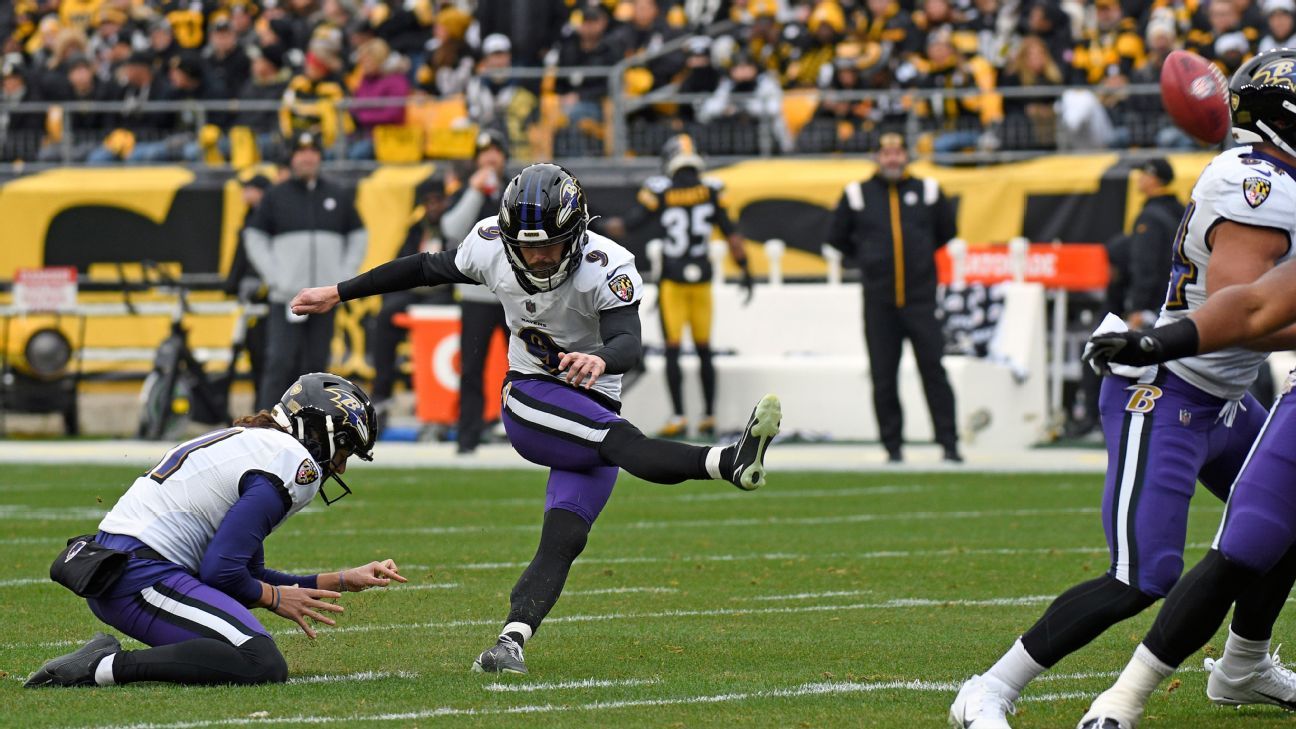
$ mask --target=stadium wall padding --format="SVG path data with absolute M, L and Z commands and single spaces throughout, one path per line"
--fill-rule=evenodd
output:
M 86 273 L 93 264 L 134 263 L 144 260 L 178 263 L 185 273 L 226 273 L 245 212 L 233 172 L 175 167 L 81 167 L 0 176 L 0 279 L 11 280 L 17 268 L 69 264 Z M 912 174 L 935 177 L 957 206 L 960 235 L 974 245 L 1024 235 L 1034 241 L 1101 242 L 1129 227 L 1143 202 L 1129 173 L 1138 161 L 1113 154 L 1041 157 L 1033 160 L 986 167 L 942 167 L 919 161 L 912 166 Z M 793 277 L 820 277 L 826 268 L 819 252 L 832 212 L 846 183 L 873 174 L 874 164 L 865 157 L 753 160 L 713 168 L 708 173 L 726 182 L 731 215 L 750 242 L 779 238 L 789 244 L 784 273 Z M 365 269 L 389 260 L 399 248 L 410 220 L 414 186 L 438 167 L 428 164 L 334 173 L 334 178 L 356 191 L 358 209 L 371 234 Z M 639 184 L 658 168 L 648 159 L 625 164 L 573 165 L 573 171 L 585 181 L 594 215 L 622 215 L 633 202 Z M 341 316 L 334 342 L 335 359 L 347 373 L 364 374 L 364 319 L 377 310 L 378 301 L 353 302 Z M 147 323 L 125 318 L 96 321 L 86 337 L 88 346 L 153 347 L 165 330 L 165 319 Z M 1177 177 L 1171 188 L 1184 200 L 1210 153 L 1168 155 Z M 193 329 L 195 347 L 227 347 L 230 323 L 208 317 Z M 657 233 L 648 225 L 623 242 L 643 260 L 644 244 Z M 749 242 L 749 253 L 758 277 L 768 269 L 762 246 Z

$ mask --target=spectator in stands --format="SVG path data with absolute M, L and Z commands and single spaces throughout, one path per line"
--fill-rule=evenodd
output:
M 952 152 L 971 147 L 994 150 L 1000 143 L 996 130 L 1002 121 L 1002 99 L 995 93 L 996 75 L 994 68 L 981 57 L 964 58 L 954 46 L 950 28 L 943 28 L 928 35 L 925 57 L 916 58 L 897 69 L 897 80 L 906 87 L 924 90 L 944 89 L 955 90 L 981 90 L 981 95 L 960 97 L 932 95 L 919 104 L 919 113 L 926 118 L 925 127 L 935 132 L 934 149 L 939 152 Z
M 761 69 L 774 73 L 782 79 L 803 30 L 799 25 L 793 24 L 785 26 L 778 19 L 778 3 L 774 0 L 751 0 L 747 6 L 751 18 L 745 46 Z
M 473 453 L 481 442 L 483 431 L 484 383 L 483 374 L 491 340 L 496 331 L 508 332 L 504 309 L 493 293 L 482 286 L 460 284 L 455 286 L 461 308 L 461 370 L 457 452 L 464 455 Z M 504 176 L 508 158 L 508 144 L 503 136 L 493 131 L 482 131 L 475 142 L 474 170 L 465 185 L 456 193 L 441 220 L 442 231 L 449 246 L 457 247 L 481 219 L 498 214 L 506 181 Z
M 884 89 L 890 87 L 890 73 L 880 44 L 873 42 L 866 43 L 848 42 L 839 45 L 834 63 L 823 67 L 820 80 L 823 91 L 815 120 L 802 133 L 797 147 L 805 151 L 863 151 L 876 149 L 876 130 L 890 121 L 897 128 L 902 128 L 904 119 L 898 101 L 887 98 L 875 99 L 846 98 L 835 92 L 857 92 L 872 89 Z
M 203 53 L 203 61 L 214 83 L 231 95 L 235 94 L 244 87 L 251 75 L 251 62 L 245 50 L 239 43 L 233 27 L 228 19 L 219 19 L 212 24 L 208 44 Z
M 1250 46 L 1244 32 L 1236 31 L 1219 36 L 1214 43 L 1214 63 L 1219 67 L 1226 79 L 1230 78 L 1252 54 L 1250 52 Z
M 1126 85 L 1132 72 L 1144 62 L 1145 49 L 1132 21 L 1122 16 L 1121 7 L 1118 0 L 1095 0 L 1094 22 L 1086 27 L 1080 43 L 1075 49 L 1072 64 L 1076 71 L 1076 84 L 1102 84 L 1108 88 L 1117 88 Z
M 708 36 L 695 36 L 686 43 L 686 62 L 678 82 L 678 90 L 680 94 L 712 94 L 717 90 L 723 76 L 713 63 L 712 54 L 713 43 Z M 681 122 L 692 122 L 696 117 L 696 110 L 701 104 L 697 102 L 680 104 L 677 115 Z
M 304 131 L 319 135 L 318 143 L 326 150 L 335 144 L 339 134 L 346 135 L 352 131 L 353 123 L 349 114 L 338 108 L 338 102 L 347 95 L 339 72 L 342 67 L 338 45 L 332 39 L 322 38 L 311 42 L 302 71 L 291 79 L 283 98 L 284 104 L 280 112 L 280 129 L 285 139 L 297 139 Z
M 855 36 L 860 40 L 879 44 L 886 59 L 898 59 L 911 52 L 921 51 L 921 34 L 916 34 L 911 18 L 911 14 L 901 12 L 898 4 L 893 0 L 866 0 L 863 21 L 856 24 Z
M 1215 57 L 1215 39 L 1233 32 L 1244 32 L 1241 14 L 1233 0 L 1212 0 L 1194 16 L 1194 25 L 1187 33 L 1185 39 L 1185 48 L 1212 61 Z M 1205 16 L 1203 25 L 1203 12 Z
M 386 420 L 395 383 L 398 375 L 396 351 L 398 346 L 407 336 L 408 330 L 395 324 L 393 318 L 415 304 L 451 304 L 454 298 L 448 286 L 419 288 L 383 295 L 381 308 L 373 323 L 373 332 L 370 338 L 370 354 L 375 371 L 371 393 L 380 424 Z M 444 178 L 438 174 L 424 180 L 415 189 L 415 204 L 404 242 L 396 257 L 425 253 L 436 253 L 447 249 L 447 242 L 441 228 L 441 218 L 448 208 Z
M 111 124 L 112 130 L 99 146 L 89 153 L 86 160 L 92 164 L 100 164 L 122 160 L 129 156 L 138 140 L 150 141 L 157 138 L 175 119 L 170 115 L 144 110 L 143 106 L 149 101 L 164 98 L 165 88 L 161 77 L 154 73 L 153 56 L 146 52 L 134 52 L 118 70 L 118 87 L 112 100 L 125 102 L 126 110 L 117 114 Z
M 582 66 L 613 66 L 622 58 L 620 51 L 607 37 L 609 18 L 606 8 L 596 2 L 589 2 L 581 7 L 575 32 L 564 40 L 559 51 L 558 68 Z M 594 131 L 598 131 L 598 125 L 603 119 L 602 103 L 608 92 L 608 81 L 606 76 L 582 74 L 578 76 L 560 75 L 556 82 L 563 110 L 569 123 L 576 125 L 594 125 Z
M 421 63 L 425 45 L 434 19 L 431 2 L 426 1 L 410 3 L 405 0 L 382 0 L 376 8 L 377 12 L 370 15 L 370 21 L 378 38 L 384 40 L 392 51 Z
M 60 143 L 50 145 L 41 150 L 39 160 L 50 162 L 66 159 L 72 162 L 82 162 L 99 144 L 108 130 L 113 115 L 101 112 L 70 112 L 64 109 L 60 124 L 55 125 Z M 75 56 L 68 61 L 66 75 L 62 83 L 53 89 L 53 93 L 47 100 L 55 102 L 102 102 L 115 99 L 117 95 L 115 84 L 110 81 L 104 81 L 96 76 L 90 60 L 82 56 Z M 63 139 L 63 135 L 70 135 L 69 139 Z
M 1267 34 L 1262 38 L 1259 44 L 1259 53 L 1275 48 L 1286 47 L 1296 47 L 1296 3 L 1292 0 L 1267 0 L 1264 6 L 1266 21 Z
M 1152 146 L 1167 148 L 1193 146 L 1192 141 L 1166 118 L 1159 94 L 1143 94 L 1130 97 L 1125 104 L 1131 134 L 1129 140 L 1130 145 L 1141 147 Z M 1161 70 L 1167 57 L 1176 47 L 1178 41 L 1174 18 L 1172 12 L 1153 12 L 1145 31 L 1147 55 L 1145 63 L 1134 71 L 1130 79 L 1133 84 L 1155 85 L 1159 83 Z
M 287 305 L 298 289 L 356 275 L 366 253 L 368 235 L 354 207 L 353 195 L 319 174 L 323 154 L 316 136 L 305 132 L 293 138 L 289 161 L 292 178 L 269 189 L 243 234 L 248 256 L 256 271 L 268 285 L 267 340 L 275 345 L 269 348 L 257 409 L 272 407 L 276 394 L 285 391 L 299 375 L 327 370 L 334 329 L 334 313 L 301 317 L 293 314 Z
M 354 93 L 355 100 L 403 99 L 409 96 L 410 86 L 404 66 L 407 62 L 403 57 L 392 54 L 386 42 L 379 38 L 373 38 L 357 49 L 357 63 L 361 76 Z M 375 145 L 373 136 L 375 128 L 381 125 L 402 125 L 405 120 L 405 105 L 401 103 L 395 105 L 354 108 L 351 113 L 356 122 L 357 132 L 347 151 L 349 159 L 358 160 L 374 159 Z
M 423 63 L 418 67 L 416 79 L 418 89 L 436 97 L 447 97 L 464 93 L 473 74 L 475 65 L 471 50 L 465 38 L 472 19 L 468 14 L 456 8 L 450 7 L 442 10 L 437 14 L 432 38 L 427 44 Z
M 1057 117 L 1055 112 L 1056 94 L 1034 97 L 1006 96 L 1004 100 L 1004 126 L 1005 146 L 1012 149 L 1047 149 L 1055 146 Z M 1022 38 L 1017 52 L 999 77 L 999 88 L 1048 86 L 1061 87 L 1065 82 L 1064 73 L 1049 53 L 1046 44 L 1038 36 L 1030 35 Z
M 48 95 L 55 86 L 62 80 L 66 72 L 66 64 L 69 58 L 86 55 L 87 45 L 86 35 L 79 29 L 68 28 L 59 31 L 55 37 L 54 44 L 47 52 L 34 58 L 40 58 L 39 62 L 33 61 L 33 71 L 28 77 L 28 82 L 35 90 L 44 95 Z
M 19 58 L 12 57 L 5 59 L 0 69 L 0 143 L 0 161 L 33 160 L 37 158 L 44 127 L 44 114 L 39 113 L 10 111 L 11 105 L 32 101 L 36 98 L 31 92 Z
M 809 37 L 803 49 L 792 59 L 787 68 L 785 78 L 788 87 L 812 87 L 818 82 L 821 67 L 832 62 L 838 41 L 844 34 L 846 25 L 844 12 L 835 0 L 821 0 L 815 6 L 808 20 Z
M 477 74 L 469 81 L 466 92 L 466 100 L 470 120 L 482 127 L 503 130 L 510 140 L 523 140 L 526 121 L 531 117 L 538 104 L 536 96 L 511 76 L 511 41 L 503 34 L 492 34 L 483 40 Z
M 633 0 L 631 19 L 620 27 L 613 35 L 613 42 L 627 57 L 646 51 L 652 53 L 681 34 L 669 25 L 662 16 L 657 0 Z M 651 89 L 656 89 L 672 81 L 683 65 L 684 57 L 682 52 L 662 54 L 649 62 L 645 69 L 652 75 Z
M 147 164 L 161 162 L 198 159 L 199 153 L 199 136 L 205 126 L 223 127 L 228 122 L 228 114 L 218 111 L 205 111 L 187 106 L 183 111 L 161 114 L 160 129 L 164 138 L 146 141 L 137 140 L 126 160 L 131 163 Z M 168 82 L 158 100 L 170 102 L 196 101 L 201 102 L 220 100 L 228 96 L 223 87 L 208 75 L 198 51 L 185 50 L 172 57 L 168 74 Z M 205 132 L 214 144 L 218 131 Z
M 1054 61 L 1062 68 L 1070 68 L 1074 49 L 1070 18 L 1055 0 L 1030 0 L 1030 5 L 1023 15 L 1023 24 L 1022 35 L 1031 34 L 1039 36 L 1045 42 Z
M 497 33 L 508 37 L 513 45 L 513 61 L 517 66 L 528 67 L 540 66 L 546 53 L 556 47 L 569 16 L 569 9 L 565 0 L 477 0 L 476 14 L 482 38 Z
M 874 410 L 878 421 L 880 438 L 891 462 L 902 462 L 903 419 L 898 390 L 898 373 L 903 343 L 907 337 L 912 346 L 924 388 L 937 442 L 943 447 L 945 461 L 960 462 L 954 396 L 941 361 L 945 345 L 940 323 L 936 318 L 936 278 L 935 253 L 957 234 L 953 209 L 934 181 L 908 175 L 908 151 L 900 134 L 890 133 L 881 136 L 877 157 L 878 171 L 873 177 L 847 185 L 833 215 L 827 242 L 852 258 L 860 268 L 864 284 L 864 331 L 873 385 Z
M 86 53 L 94 61 L 98 71 L 106 76 L 111 68 L 112 63 L 110 57 L 119 37 L 125 36 L 129 40 L 129 34 L 125 29 L 128 15 L 116 8 L 105 6 L 100 8 L 97 14 L 98 21 L 93 30 L 88 40 Z
M 773 72 L 761 71 L 750 56 L 740 51 L 733 59 L 728 75 L 721 81 L 716 91 L 698 110 L 698 121 L 724 129 L 722 133 L 709 135 L 713 141 L 707 148 L 713 153 L 742 154 L 754 154 L 760 150 L 762 136 L 767 134 L 773 143 L 773 151 L 790 151 L 792 145 L 782 114 L 783 90 Z
M 156 19 L 149 27 L 148 38 L 148 47 L 153 63 L 155 74 L 164 75 L 171 63 L 171 58 L 178 54 L 182 49 L 176 42 L 171 22 L 164 17 Z
M 275 45 L 265 47 L 253 46 L 248 50 L 251 60 L 251 78 L 244 84 L 237 97 L 242 100 L 267 102 L 283 100 L 292 75 L 284 62 L 284 48 Z M 240 110 L 232 123 L 236 127 L 247 127 L 253 134 L 262 157 L 270 156 L 271 151 L 279 147 L 279 111 L 261 110 Z M 223 150 L 228 155 L 229 150 L 227 145 Z

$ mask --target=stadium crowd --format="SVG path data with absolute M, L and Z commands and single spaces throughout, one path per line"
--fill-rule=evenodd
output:
M 426 156 L 468 156 L 477 126 L 504 131 L 520 157 L 603 154 L 612 117 L 609 86 L 624 90 L 630 151 L 653 154 L 669 135 L 687 130 L 710 155 L 871 150 L 882 131 L 901 126 L 938 151 L 973 149 L 1081 149 L 1193 145 L 1166 122 L 1155 94 L 1131 94 L 1128 85 L 1156 83 L 1164 58 L 1175 48 L 1193 49 L 1229 73 L 1259 50 L 1288 44 L 1296 30 L 1293 0 L 633 0 L 17 0 L 0 4 L 3 86 L 0 102 L 0 159 L 19 160 L 235 162 L 273 155 L 284 135 L 309 129 L 319 132 L 333 155 L 406 162 Z M 67 106 L 13 108 L 31 102 L 118 102 L 90 113 Z M 254 100 L 261 105 L 194 105 L 187 101 Z M 633 56 L 638 58 L 611 80 L 611 66 Z

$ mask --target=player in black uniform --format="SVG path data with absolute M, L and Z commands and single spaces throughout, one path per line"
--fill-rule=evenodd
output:
M 749 303 L 754 289 L 742 238 L 726 212 L 723 182 L 701 176 L 705 166 L 690 135 L 680 134 L 666 141 L 662 154 L 664 174 L 648 178 L 638 194 L 637 203 L 624 220 L 613 218 L 607 226 L 613 237 L 624 237 L 626 229 L 639 228 L 654 216 L 665 231 L 659 289 L 659 307 L 666 347 L 666 371 L 674 415 L 659 434 L 662 438 L 687 436 L 688 425 L 683 406 L 680 346 L 684 328 L 687 324 L 699 359 L 705 414 L 698 426 L 697 436 L 715 436 L 714 405 L 716 379 L 710 343 L 712 308 L 712 267 L 708 250 L 715 226 L 726 237 L 730 252 L 742 271 L 742 283 Z

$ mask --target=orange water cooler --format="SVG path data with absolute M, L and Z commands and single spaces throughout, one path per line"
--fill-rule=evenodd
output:
M 411 354 L 413 366 L 413 385 L 416 397 L 416 415 L 422 423 L 449 425 L 457 423 L 459 407 L 459 385 L 461 369 L 460 346 L 460 310 L 458 306 L 413 306 L 405 313 L 394 317 L 395 324 L 411 330 Z M 499 418 L 500 404 L 499 394 L 507 371 L 507 342 L 503 334 L 497 331 L 491 341 L 483 376 L 485 393 L 484 420 L 490 422 Z

